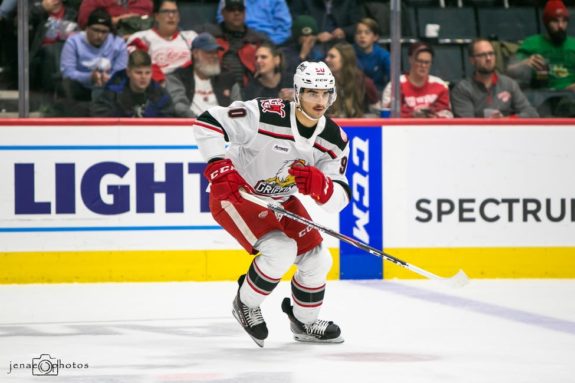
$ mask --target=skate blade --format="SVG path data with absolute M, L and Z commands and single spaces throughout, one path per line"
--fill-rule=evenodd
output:
M 298 335 L 294 334 L 294 340 L 305 343 L 326 344 L 336 344 L 343 343 L 345 339 L 340 336 L 336 338 L 323 340 L 318 339 L 312 336 L 306 335 Z
M 234 317 L 238 322 L 241 326 L 252 339 L 259 347 L 263 348 L 264 346 L 264 340 L 261 340 L 254 337 L 243 327 L 241 320 L 240 320 L 238 315 L 235 310 L 234 308 L 232 311 L 232 313 Z

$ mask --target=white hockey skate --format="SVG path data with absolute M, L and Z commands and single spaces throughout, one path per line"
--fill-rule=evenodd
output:
M 290 320 L 290 327 L 295 340 L 302 342 L 317 343 L 342 343 L 345 341 L 341 336 L 341 331 L 338 325 L 337 325 L 331 321 L 317 320 L 311 324 L 305 324 L 301 322 L 294 316 L 290 298 L 284 298 L 282 305 L 282 311 L 286 313 Z

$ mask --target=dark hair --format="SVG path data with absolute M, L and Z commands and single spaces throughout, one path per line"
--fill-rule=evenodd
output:
M 148 66 L 152 67 L 152 61 L 150 55 L 146 52 L 142 50 L 136 50 L 129 55 L 128 63 L 128 67 L 130 68 L 134 68 Z
M 169 2 L 176 3 L 176 0 L 154 0 L 153 3 L 153 13 L 158 13 L 165 2 Z
M 492 47 L 493 45 L 490 40 L 489 40 L 485 38 L 476 38 L 472 40 L 472 41 L 468 46 L 468 55 L 469 57 L 473 57 L 475 53 L 475 47 L 477 43 L 482 42 L 488 42 Z
M 415 55 L 417 55 L 422 52 L 426 52 L 430 53 L 432 57 L 434 56 L 434 52 L 431 46 L 424 42 L 419 41 L 412 44 L 411 45 L 408 50 L 408 56 L 410 57 L 414 57 L 415 59 Z
M 274 44 L 268 41 L 263 41 L 260 45 L 256 50 L 261 48 L 265 48 L 269 49 L 273 57 L 279 57 L 280 59 L 280 64 L 275 68 L 275 72 L 278 73 L 283 73 L 284 66 L 284 62 L 283 55 L 279 48 Z

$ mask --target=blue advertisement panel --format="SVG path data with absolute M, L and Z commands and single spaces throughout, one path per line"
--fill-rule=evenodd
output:
M 341 233 L 363 242 L 377 249 L 381 249 L 383 244 L 382 209 L 382 130 L 380 126 L 376 127 L 355 127 L 345 128 L 350 144 L 350 157 L 348 162 L 347 175 L 352 193 L 352 201 L 340 214 L 340 227 Z M 379 279 L 383 278 L 382 259 L 341 241 L 340 246 L 340 279 Z

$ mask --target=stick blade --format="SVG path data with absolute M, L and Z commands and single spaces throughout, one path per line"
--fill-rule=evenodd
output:
M 455 288 L 460 288 L 464 286 L 469 283 L 469 278 L 463 270 L 461 269 L 453 276 L 444 280 L 452 287 Z

